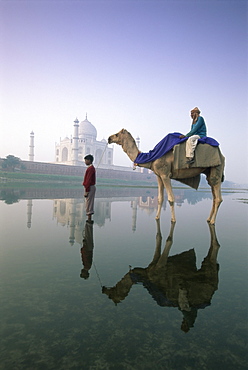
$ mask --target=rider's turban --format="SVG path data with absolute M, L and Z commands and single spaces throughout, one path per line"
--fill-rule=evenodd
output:
M 196 107 L 190 111 L 192 112 L 190 113 L 196 113 L 200 114 L 201 113 L 198 107 Z

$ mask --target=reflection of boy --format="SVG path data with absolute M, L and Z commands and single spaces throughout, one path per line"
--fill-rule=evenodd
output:
M 81 270 L 80 277 L 86 279 L 89 277 L 89 271 L 92 265 L 93 255 L 94 242 L 93 241 L 93 226 L 92 222 L 86 221 L 83 237 L 83 246 L 81 249 L 81 255 L 82 263 L 84 268 Z
M 92 163 L 93 163 L 94 158 L 92 155 L 88 155 L 84 157 L 85 163 L 88 167 L 85 172 L 84 179 L 82 185 L 83 185 L 85 189 L 84 198 L 85 196 L 86 213 L 88 217 L 88 220 L 92 220 L 91 219 L 92 214 L 94 214 L 94 202 L 96 187 L 95 189 L 96 175 L 95 168 Z

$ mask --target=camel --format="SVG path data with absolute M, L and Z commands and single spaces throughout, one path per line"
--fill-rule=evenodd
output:
M 224 166 L 225 160 L 224 156 L 220 153 L 221 159 L 221 164 L 218 166 L 204 168 L 200 167 L 193 167 L 180 170 L 174 170 L 174 153 L 172 149 L 169 152 L 154 161 L 142 164 L 138 164 L 138 166 L 150 169 L 156 174 L 158 185 L 158 206 L 156 215 L 156 219 L 160 219 L 161 211 L 164 199 L 164 188 L 166 189 L 169 205 L 170 203 L 171 217 L 171 221 L 176 222 L 174 207 L 174 196 L 171 184 L 171 179 L 174 179 L 178 181 L 185 182 L 184 179 L 189 179 L 194 178 L 202 173 L 206 175 L 208 183 L 211 187 L 213 200 L 211 212 L 207 220 L 209 223 L 214 225 L 219 207 L 222 201 L 221 190 L 221 183 L 224 178 Z M 123 150 L 133 162 L 134 162 L 140 152 L 133 137 L 126 129 L 123 129 L 115 134 L 109 136 L 108 141 L 109 144 L 114 143 L 121 145 Z
M 123 301 L 128 295 L 133 285 L 140 283 L 144 286 L 157 304 L 163 307 L 176 307 L 183 313 L 183 319 L 181 329 L 186 332 L 193 326 L 197 316 L 198 309 L 203 309 L 211 304 L 212 297 L 218 288 L 218 279 L 219 265 L 217 261 L 218 252 L 220 247 L 216 234 L 215 225 L 209 224 L 210 238 L 210 247 L 206 256 L 202 262 L 200 269 L 197 269 L 195 249 L 191 249 L 172 256 L 168 256 L 173 243 L 173 238 L 175 223 L 171 223 L 170 231 L 165 243 L 164 250 L 161 249 L 162 240 L 162 236 L 160 228 L 160 220 L 156 220 L 157 225 L 156 246 L 153 258 L 151 262 L 146 268 L 136 267 L 129 270 L 119 282 L 113 287 L 102 286 L 102 293 L 105 294 L 117 305 Z

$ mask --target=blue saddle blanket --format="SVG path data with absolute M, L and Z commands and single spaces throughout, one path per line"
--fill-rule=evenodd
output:
M 171 150 L 176 145 L 182 143 L 188 139 L 188 137 L 186 137 L 181 139 L 178 137 L 182 134 L 181 133 L 175 132 L 174 133 L 170 133 L 166 136 L 151 150 L 147 153 L 139 153 L 134 162 L 138 164 L 141 164 L 153 161 L 161 157 Z M 215 147 L 219 146 L 219 143 L 214 139 L 210 137 L 203 137 L 198 140 L 198 143 L 204 144 L 208 144 Z

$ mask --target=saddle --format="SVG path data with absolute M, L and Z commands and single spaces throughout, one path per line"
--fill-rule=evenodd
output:
M 201 168 L 216 167 L 221 165 L 221 154 L 219 146 L 213 146 L 205 143 L 205 144 L 198 143 L 195 150 L 194 162 L 190 165 L 185 162 L 187 162 L 186 151 L 186 142 L 175 145 L 173 149 L 174 158 L 173 167 L 173 176 L 172 178 L 185 184 L 195 189 L 197 189 L 199 185 L 200 181 L 200 173 L 196 176 L 190 178 L 180 179 L 177 178 L 177 174 L 181 170 L 186 170 L 190 168 Z

